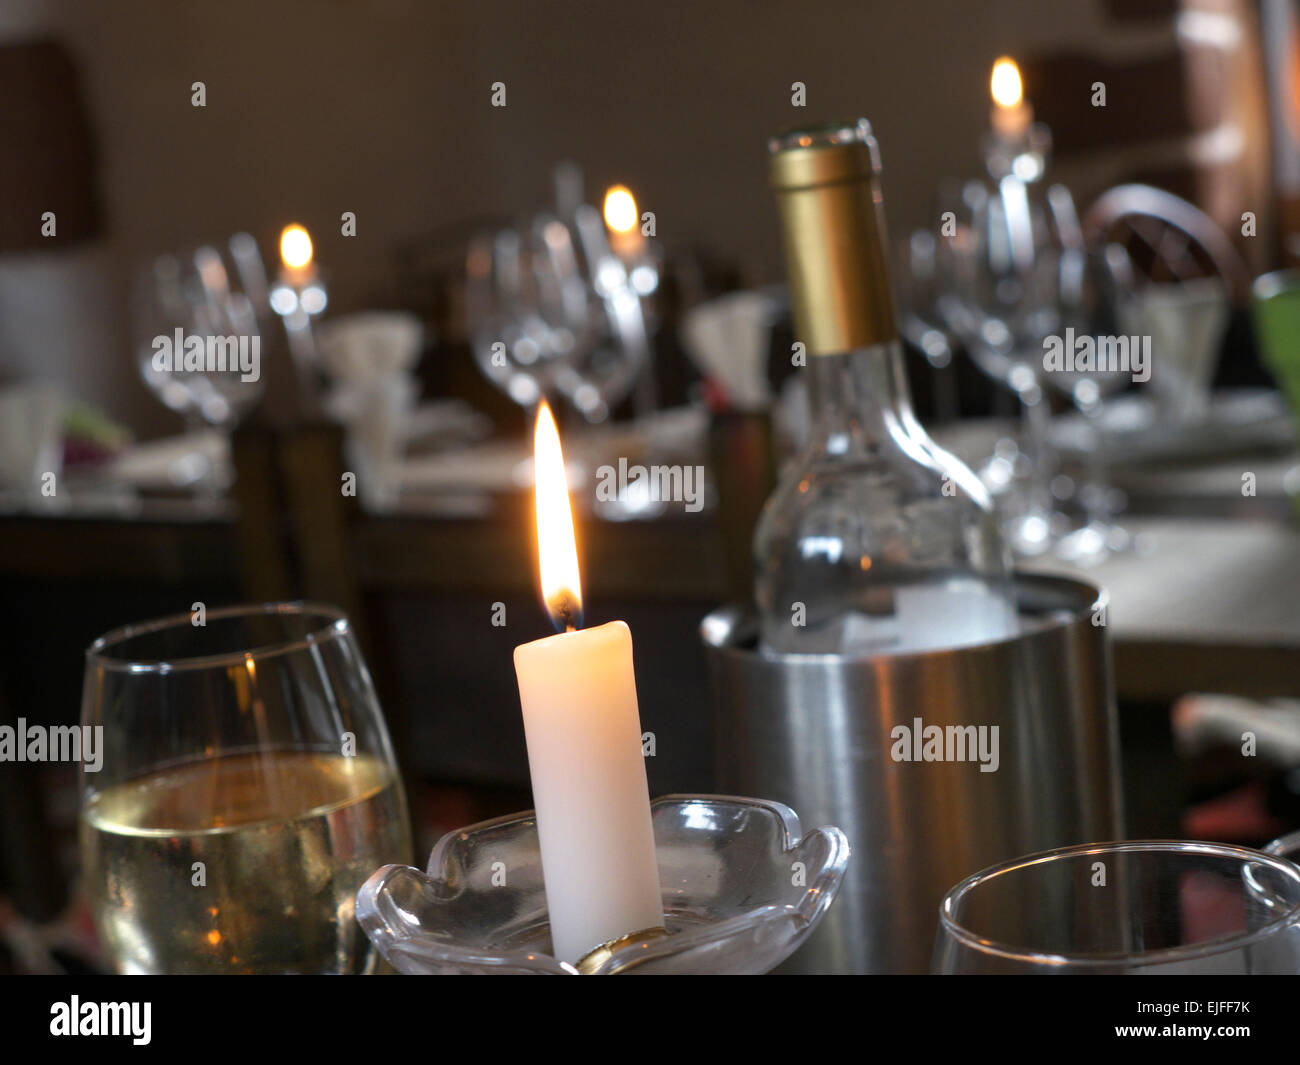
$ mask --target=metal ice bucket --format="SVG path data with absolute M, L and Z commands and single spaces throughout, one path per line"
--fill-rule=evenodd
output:
M 845 831 L 853 854 L 839 897 L 810 941 L 782 969 L 793 972 L 925 972 L 932 954 L 940 901 L 948 888 L 986 866 L 1027 853 L 1069 844 L 1122 838 L 1117 725 L 1103 601 L 1095 587 L 1068 579 L 1020 574 L 1014 583 L 1023 632 L 1008 640 L 957 649 L 874 657 L 759 653 L 755 617 L 740 608 L 720 608 L 701 623 L 715 697 L 719 786 L 726 793 L 762 795 L 797 808 L 810 824 L 835 824 Z M 925 760 L 928 753 L 953 760 Z

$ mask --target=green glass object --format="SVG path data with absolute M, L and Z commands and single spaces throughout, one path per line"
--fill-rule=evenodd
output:
M 1298 418 L 1300 418 L 1300 270 L 1283 270 L 1261 276 L 1254 283 L 1252 290 L 1252 310 L 1254 326 L 1262 357 Z
M 1263 362 L 1270 371 L 1300 425 L 1300 270 L 1292 269 L 1265 274 L 1255 280 L 1252 287 L 1252 313 L 1255 332 Z M 1296 518 L 1300 521 L 1300 495 L 1292 495 Z M 1294 480 L 1297 470 L 1292 470 L 1287 482 Z

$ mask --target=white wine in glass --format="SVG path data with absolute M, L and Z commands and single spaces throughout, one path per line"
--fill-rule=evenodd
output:
M 84 714 L 87 724 L 104 724 L 105 759 L 101 773 L 83 773 L 82 857 L 87 891 L 104 945 L 119 971 L 143 973 L 354 973 L 370 971 L 377 958 L 353 916 L 355 891 L 379 865 L 409 860 L 410 846 L 406 805 L 379 709 L 346 619 L 325 609 L 292 606 L 213 612 L 202 629 L 191 626 L 189 616 L 123 630 L 99 639 L 89 652 Z

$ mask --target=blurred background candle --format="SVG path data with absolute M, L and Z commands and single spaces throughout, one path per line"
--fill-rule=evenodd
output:
M 270 295 L 271 308 L 285 318 L 287 326 L 301 325 L 307 316 L 315 316 L 324 311 L 327 304 L 327 292 L 315 262 L 313 243 L 307 230 L 297 223 L 286 226 L 282 231 L 279 244 L 281 265 L 276 284 Z
M 639 259 L 644 252 L 645 238 L 641 231 L 638 207 L 631 191 L 623 185 L 615 185 L 608 190 L 605 197 L 603 212 L 611 248 L 625 263 L 631 263 Z
M 283 229 L 280 240 L 280 252 L 282 263 L 281 278 L 284 283 L 300 288 L 315 277 L 315 270 L 313 263 L 313 246 L 309 233 L 302 225 L 290 224 Z
M 524 722 L 554 954 L 571 964 L 605 941 L 662 925 L 662 907 L 635 684 L 630 629 L 621 621 L 581 630 L 581 595 L 572 518 L 559 439 L 549 407 L 541 405 L 535 436 L 536 511 L 542 588 L 546 607 L 561 634 L 516 647 L 514 658 Z
M 1024 101 L 1022 83 L 1017 64 L 1011 58 L 1001 57 L 995 63 L 991 73 L 990 85 L 993 104 L 991 115 L 991 124 L 996 132 L 1007 139 L 1014 139 L 1024 135 L 1033 121 L 1033 108 Z
M 317 376 L 319 359 L 311 319 L 325 311 L 328 300 L 326 289 L 315 262 L 313 245 L 308 231 L 296 222 L 283 228 L 279 244 L 281 264 L 276 283 L 270 293 L 270 306 L 282 319 L 298 382 L 299 401 L 304 410 L 317 410 L 320 401 Z

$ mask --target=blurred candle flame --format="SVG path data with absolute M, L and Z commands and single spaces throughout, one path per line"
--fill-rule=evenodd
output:
M 1021 101 L 1023 94 L 1022 82 L 1017 64 L 1007 56 L 997 59 L 993 67 L 990 82 L 992 96 L 995 103 L 1004 108 L 1016 107 Z
M 624 233 L 630 232 L 636 227 L 639 219 L 636 202 L 630 190 L 620 184 L 610 188 L 606 193 L 603 212 L 606 225 L 615 232 Z
M 283 263 L 289 268 L 302 269 L 312 262 L 313 250 L 311 239 L 306 229 L 299 224 L 291 224 L 283 229 L 280 240 L 280 252 Z
M 556 424 L 548 405 L 542 402 L 537 416 L 534 459 L 535 503 L 542 596 L 546 608 L 557 631 L 570 631 L 582 625 L 582 603 L 573 520 L 563 456 Z

